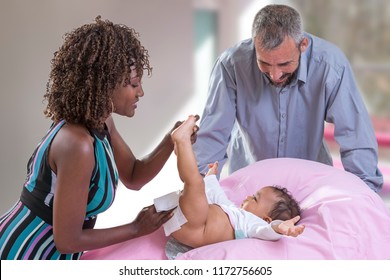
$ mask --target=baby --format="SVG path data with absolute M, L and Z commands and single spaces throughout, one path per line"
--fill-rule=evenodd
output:
M 179 198 L 179 206 L 187 221 L 180 229 L 172 232 L 171 236 L 181 243 L 194 248 L 218 242 L 242 238 L 257 238 L 267 240 L 277 240 L 284 235 L 296 237 L 304 231 L 304 225 L 295 225 L 300 219 L 300 209 L 298 204 L 284 188 L 273 186 L 262 187 L 256 194 L 246 197 L 240 207 L 235 206 L 226 196 L 221 188 L 215 175 L 218 169 L 218 163 L 210 164 L 208 172 L 204 179 L 199 172 L 195 156 L 192 149 L 191 136 L 197 129 L 196 122 L 199 117 L 191 115 L 182 125 L 172 132 L 171 136 L 175 145 L 174 150 L 177 157 L 177 165 L 180 178 L 184 183 L 184 187 Z

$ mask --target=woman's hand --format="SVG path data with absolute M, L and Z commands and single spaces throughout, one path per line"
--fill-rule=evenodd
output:
M 132 223 L 137 233 L 138 238 L 140 236 L 146 235 L 151 233 L 158 229 L 173 216 L 173 212 L 175 208 L 170 210 L 166 211 L 157 212 L 154 205 L 152 205 L 143 208 Z
M 196 125 L 195 124 L 194 132 L 191 136 L 191 142 L 193 145 L 196 141 L 197 137 L 197 132 L 199 129 L 200 128 Z M 183 122 L 184 121 L 177 121 L 174 126 L 170 131 L 169 134 L 172 134 L 173 131 L 180 126 Z M 195 115 L 195 119 L 197 119 L 194 121 L 198 121 L 200 119 L 199 115 Z

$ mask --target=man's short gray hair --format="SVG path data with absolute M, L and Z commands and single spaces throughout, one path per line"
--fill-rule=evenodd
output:
M 271 50 L 279 46 L 284 40 L 288 36 L 292 38 L 298 47 L 304 37 L 303 32 L 303 27 L 300 14 L 294 8 L 284 5 L 278 5 L 268 5 L 261 9 L 255 16 L 252 27 L 252 39 L 258 38 L 260 41 L 262 48 L 266 50 Z

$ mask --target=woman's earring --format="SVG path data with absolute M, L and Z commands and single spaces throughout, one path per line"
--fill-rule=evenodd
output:
M 111 106 L 112 108 L 111 113 L 114 113 L 115 109 L 115 107 L 113 102 L 111 99 Z

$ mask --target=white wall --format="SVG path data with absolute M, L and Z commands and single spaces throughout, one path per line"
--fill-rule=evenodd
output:
M 182 107 L 191 96 L 193 75 L 192 58 L 193 53 L 192 30 L 192 1 L 172 0 L 149 0 L 145 1 L 127 0 L 89 0 L 85 1 L 71 0 L 64 1 L 58 0 L 11 1 L 0 0 L 0 118 L 1 126 L 0 165 L 0 215 L 14 204 L 19 196 L 26 174 L 27 161 L 36 145 L 49 127 L 50 123 L 43 115 L 44 104 L 42 102 L 50 67 L 52 55 L 62 43 L 63 34 L 85 23 L 92 22 L 97 15 L 101 15 L 103 19 L 108 19 L 116 23 L 122 23 L 135 28 L 141 35 L 140 40 L 149 51 L 153 74 L 151 78 L 145 77 L 143 82 L 145 95 L 140 102 L 135 117 L 131 119 L 117 118 L 119 129 L 137 156 L 141 156 L 150 151 L 152 146 L 176 121 L 178 108 Z
M 141 41 L 149 51 L 153 72 L 152 78 L 145 77 L 143 83 L 145 95 L 140 101 L 135 117 L 130 118 L 115 117 L 118 128 L 135 154 L 140 157 L 148 153 L 177 120 L 184 119 L 188 114 L 201 113 L 207 92 L 207 82 L 202 82 L 203 90 L 198 85 L 195 96 L 194 74 L 193 9 L 199 7 L 216 9 L 219 14 L 218 28 L 220 36 L 218 40 L 218 53 L 235 43 L 242 38 L 250 36 L 250 26 L 254 13 L 269 1 L 245 0 L 85 0 L 36 0 L 32 1 L 14 0 L 0 0 L 0 121 L 1 127 L 0 164 L 0 215 L 13 205 L 18 198 L 25 178 L 27 161 L 35 147 L 49 127 L 50 121 L 43 117 L 44 104 L 42 104 L 52 55 L 62 43 L 63 34 L 85 23 L 91 22 L 98 15 L 117 23 L 122 23 L 135 28 L 141 35 Z M 139 192 L 126 190 L 122 185 L 119 186 L 115 202 L 109 210 L 99 216 L 97 226 L 102 227 L 131 221 L 142 207 L 152 202 L 154 197 L 183 187 L 177 175 L 176 158 L 172 156 L 160 174 Z M 239 17 L 244 13 L 247 19 Z M 247 34 L 240 34 L 246 29 Z

